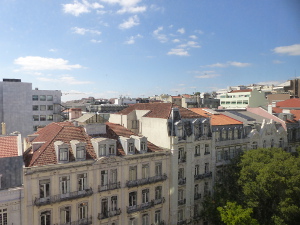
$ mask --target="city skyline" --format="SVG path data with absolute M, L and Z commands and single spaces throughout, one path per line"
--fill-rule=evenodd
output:
M 103 0 L 93 1 L 89 0 L 39 1 L 30 0 L 25 2 L 18 0 L 13 1 L 3 0 L 0 9 L 0 52 L 1 78 L 20 78 L 24 82 L 33 82 L 33 88 L 61 90 L 66 94 L 61 97 L 63 101 L 84 97 L 107 98 L 120 96 L 141 97 L 167 93 L 171 95 L 198 92 L 209 92 L 235 85 L 262 84 L 277 84 L 300 76 L 300 31 L 299 26 L 300 16 L 296 13 L 300 6 L 296 0 L 254 1 L 243 2 L 235 0 L 223 2 L 215 1 L 165 1 L 155 0 L 150 2 L 142 0 Z

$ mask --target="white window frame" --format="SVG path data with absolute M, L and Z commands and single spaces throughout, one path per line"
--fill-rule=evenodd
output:
M 80 191 L 85 191 L 83 190 L 87 189 L 87 173 L 81 173 L 83 174 L 78 174 L 77 176 L 78 186 L 77 190 Z
M 70 176 L 63 176 L 59 178 L 60 182 L 60 193 L 62 194 L 66 194 L 70 192 Z

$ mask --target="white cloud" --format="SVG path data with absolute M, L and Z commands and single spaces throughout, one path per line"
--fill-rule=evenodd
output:
M 116 12 L 120 14 L 127 13 L 141 13 L 146 11 L 147 7 L 145 6 L 139 6 L 137 7 L 125 7 L 120 10 L 119 10 Z
M 156 5 L 152 4 L 150 7 L 151 10 L 156 11 L 160 11 L 162 14 L 164 12 L 164 8 L 162 7 L 160 7 Z
M 256 84 L 261 85 L 275 85 L 275 86 L 280 84 L 283 82 L 281 81 L 266 81 L 264 82 L 259 82 Z
M 63 10 L 65 13 L 69 13 L 75 16 L 78 16 L 83 13 L 89 13 L 90 11 L 90 9 L 95 9 L 104 8 L 103 6 L 98 3 L 89 3 L 88 1 L 84 0 L 81 2 L 74 0 L 74 2 L 69 4 L 62 4 L 63 6 Z
M 275 60 L 271 61 L 275 64 L 281 64 L 285 62 L 278 60 L 277 60 Z
M 204 74 L 206 75 L 195 76 L 195 78 L 205 79 L 209 78 L 213 78 L 221 75 L 217 74 Z
M 88 81 L 80 81 L 71 76 L 65 75 L 59 78 L 52 78 L 40 77 L 36 78 L 41 81 L 47 82 L 62 83 L 69 85 L 75 85 L 90 84 L 94 82 Z
M 186 56 L 189 56 L 189 53 L 184 49 L 181 48 L 177 49 L 172 49 L 166 54 L 171 55 Z
M 205 33 L 201 30 L 196 30 L 194 32 L 199 34 L 203 34 Z
M 188 41 L 187 43 L 179 45 L 178 47 L 181 48 L 191 47 L 194 48 L 199 48 L 202 46 L 199 46 L 197 42 L 193 41 Z
M 174 43 L 177 43 L 181 41 L 179 39 L 175 39 L 171 41 Z
M 82 28 L 77 27 L 73 27 L 72 29 L 74 33 L 82 35 L 85 35 L 87 33 L 99 35 L 101 34 L 101 32 L 97 30 Z
M 163 27 L 161 27 L 163 26 L 159 27 L 155 30 L 153 32 L 153 36 L 157 39 L 162 43 L 164 43 L 168 41 L 168 39 L 166 35 L 164 34 L 159 33 L 162 31 L 163 31 Z
M 57 52 L 57 49 L 49 49 L 49 52 Z
M 190 35 L 189 38 L 194 39 L 194 40 L 198 38 L 197 37 L 196 35 Z
M 201 67 L 222 67 L 220 68 L 225 67 L 233 66 L 236 67 L 247 67 L 251 65 L 250 63 L 244 63 L 238 62 L 232 61 L 234 62 L 229 61 L 225 63 L 217 63 L 209 65 L 203 66 Z
M 119 28 L 122 29 L 128 29 L 133 27 L 134 26 L 140 25 L 139 24 L 139 19 L 137 15 L 135 15 L 133 16 L 128 18 L 128 20 L 123 22 L 123 23 L 119 25 Z
M 120 14 L 127 13 L 141 13 L 146 11 L 147 9 L 147 7 L 145 6 L 138 6 L 138 2 L 139 3 L 142 1 L 140 0 L 100 0 L 103 2 L 110 4 L 116 4 L 120 6 L 122 8 L 116 12 Z
M 129 38 L 128 39 L 125 43 L 126 44 L 134 44 L 136 39 L 138 38 L 142 38 L 143 36 L 139 34 L 135 36 L 132 36 Z
M 65 60 L 61 58 L 48 58 L 36 56 L 28 56 L 24 57 L 20 57 L 14 60 L 14 64 L 19 65 L 21 66 L 21 70 L 33 71 L 48 70 L 68 70 L 82 68 L 82 66 L 78 64 L 72 65 L 68 64 L 68 60 Z
M 99 40 L 92 39 L 91 42 L 94 43 L 101 43 L 103 41 Z
M 183 28 L 181 28 L 176 31 L 182 34 L 186 33 L 185 32 L 185 29 Z
M 288 46 L 283 46 L 277 47 L 273 49 L 274 52 L 280 54 L 286 54 L 292 56 L 296 56 L 300 55 L 300 44 L 296 44 Z

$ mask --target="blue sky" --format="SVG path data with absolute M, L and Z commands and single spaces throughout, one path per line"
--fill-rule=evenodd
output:
M 63 90 L 63 100 L 76 99 L 90 96 L 108 98 L 121 96 L 144 97 L 166 93 L 173 95 L 196 92 L 208 92 L 232 86 L 259 83 L 277 84 L 300 76 L 300 2 L 295 0 L 167 0 L 10 0 L 0 0 L 0 78 L 20 78 L 25 82 L 33 82 L 33 88 Z

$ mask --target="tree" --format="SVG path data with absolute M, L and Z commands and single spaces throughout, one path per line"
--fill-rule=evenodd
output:
M 229 225 L 258 225 L 258 224 L 257 220 L 252 218 L 251 216 L 252 212 L 253 212 L 251 208 L 249 208 L 243 209 L 242 206 L 236 204 L 238 203 L 235 202 L 227 202 L 227 204 L 223 207 L 219 207 L 217 208 L 220 213 L 222 221 L 226 224 Z
M 260 224 L 299 224 L 300 218 L 300 158 L 294 156 L 278 148 L 263 149 L 262 148 L 245 152 L 239 165 L 241 169 L 238 183 L 242 188 L 242 192 L 244 196 L 243 202 L 250 208 L 253 208 L 253 214 Z

